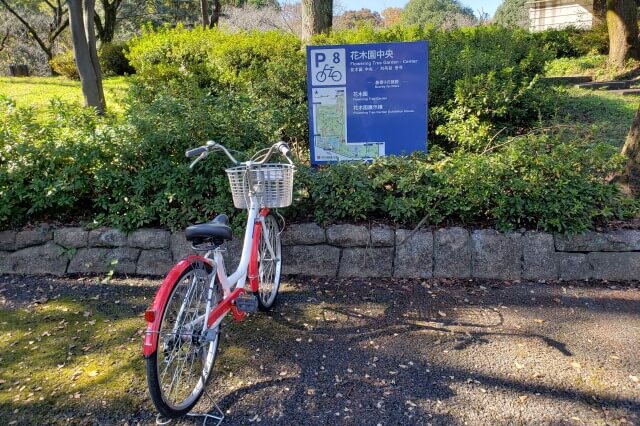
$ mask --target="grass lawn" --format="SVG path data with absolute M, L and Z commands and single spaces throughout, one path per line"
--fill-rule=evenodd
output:
M 595 91 L 572 88 L 568 88 L 562 97 L 557 117 L 558 124 L 574 125 L 579 127 L 578 131 L 587 130 L 592 130 L 595 137 L 599 140 L 621 148 L 629 131 L 635 112 L 640 104 L 640 98 L 633 96 L 622 96 L 602 91 Z
M 125 303 L 117 304 L 94 298 L 82 300 L 65 297 L 28 308 L 13 310 L 0 309 L 1 318 L 0 325 L 0 407 L 0 423 L 7 424 L 19 418 L 19 424 L 42 424 L 79 423 L 83 417 L 91 417 L 99 412 L 107 417 L 99 420 L 108 423 L 119 423 L 121 419 L 107 418 L 139 410 L 145 399 L 144 362 L 141 356 L 141 337 L 144 321 L 139 312 L 142 308 Z
M 623 69 L 610 66 L 607 62 L 608 58 L 606 55 L 588 55 L 583 57 L 573 58 L 559 58 L 549 61 L 545 67 L 545 72 L 548 77 L 573 76 L 590 76 L 596 81 L 605 81 L 623 78 L 627 74 L 639 68 L 639 62 L 631 59 Z
M 81 90 L 80 81 L 72 80 L 62 77 L 0 77 L 0 93 L 9 97 L 16 101 L 17 105 L 23 107 L 31 106 L 39 110 L 45 110 L 51 99 L 58 98 L 64 101 L 82 103 L 83 99 Z M 123 106 L 122 101 L 125 97 L 128 86 L 127 77 L 112 77 L 104 79 L 103 83 L 108 112 L 119 113 L 123 112 Z

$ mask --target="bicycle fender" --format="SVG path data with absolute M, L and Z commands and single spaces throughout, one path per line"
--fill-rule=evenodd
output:
M 164 308 L 173 289 L 173 285 L 184 271 L 189 267 L 193 261 L 198 260 L 204 263 L 212 266 L 211 261 L 201 256 L 192 255 L 178 262 L 170 271 L 164 279 L 156 294 L 153 302 L 150 308 L 145 313 L 145 317 L 147 324 L 144 337 L 143 350 L 144 357 L 148 357 L 156 351 L 158 340 L 158 333 L 161 319 Z

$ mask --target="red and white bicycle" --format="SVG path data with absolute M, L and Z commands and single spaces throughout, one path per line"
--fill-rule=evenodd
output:
M 279 142 L 255 155 L 250 161 L 239 163 L 222 144 L 209 141 L 205 145 L 185 152 L 187 157 L 198 156 L 191 168 L 211 152 L 222 151 L 235 165 L 226 170 L 230 182 L 235 208 L 249 209 L 241 257 L 237 270 L 228 276 L 226 272 L 221 247 L 224 241 L 233 239 L 227 215 L 220 215 L 210 222 L 191 226 L 185 230 L 185 235 L 195 249 L 207 252 L 204 256 L 189 256 L 176 264 L 163 281 L 151 306 L 145 313 L 147 323 L 143 351 L 146 361 L 147 381 L 152 400 L 160 414 L 168 419 L 187 415 L 201 397 L 209 380 L 218 349 L 220 324 L 230 311 L 236 320 L 241 320 L 246 312 L 270 309 L 275 303 L 279 288 L 282 262 L 279 223 L 268 209 L 289 206 L 292 201 L 293 174 L 295 169 L 289 155 L 287 143 Z M 266 163 L 277 150 L 287 159 L 289 163 Z M 248 276 L 249 290 L 244 288 Z M 221 421 L 222 417 L 207 415 Z

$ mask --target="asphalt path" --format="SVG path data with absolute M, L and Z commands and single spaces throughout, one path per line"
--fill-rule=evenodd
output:
M 223 425 L 337 425 L 640 425 L 640 291 L 638 283 L 576 282 L 539 283 L 466 280 L 330 279 L 297 277 L 285 280 L 274 312 L 251 315 L 242 323 L 225 322 L 219 355 L 208 391 L 226 415 Z M 20 304 L 30 286 L 16 279 L 0 281 L 4 303 Z M 128 424 L 153 424 L 153 411 L 130 413 Z M 197 408 L 206 412 L 212 405 L 206 397 Z M 127 280 L 116 280 L 113 288 L 126 287 Z M 61 281 L 58 292 L 72 288 Z M 172 424 L 194 424 L 183 419 Z M 160 283 L 151 280 L 150 288 Z

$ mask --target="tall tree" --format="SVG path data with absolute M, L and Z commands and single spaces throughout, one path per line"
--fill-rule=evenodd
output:
M 50 61 L 53 56 L 53 48 L 56 40 L 69 24 L 69 20 L 67 14 L 67 8 L 61 0 L 58 0 L 54 3 L 48 0 L 45 1 L 46 9 L 46 13 L 49 17 L 50 21 L 47 34 L 43 34 L 37 30 L 36 25 L 29 21 L 29 14 L 25 13 L 23 9 L 38 10 L 38 4 L 32 3 L 24 4 L 22 9 L 16 2 L 11 2 L 11 0 L 0 0 L 0 2 L 9 13 L 16 17 L 27 30 L 33 39 L 43 51 Z
M 70 24 L 75 61 L 81 81 L 81 85 L 85 103 L 86 106 L 91 106 L 96 108 L 101 115 L 105 112 L 106 106 L 102 84 L 102 76 L 97 53 L 94 23 L 95 7 L 95 0 L 68 0 Z
M 476 18 L 471 8 L 463 5 L 457 0 L 410 0 L 404 9 L 403 16 L 404 23 L 413 24 L 432 25 L 438 28 L 445 28 L 453 26 L 462 26 L 472 24 L 476 22 Z
M 203 28 L 212 28 L 217 25 L 219 20 L 220 2 L 219 0 L 213 0 L 213 7 L 211 20 L 209 14 L 209 4 L 208 0 L 200 0 L 201 17 L 202 23 Z
M 402 8 L 394 7 L 389 7 L 384 9 L 381 13 L 385 27 L 389 27 L 400 23 L 402 18 L 402 12 L 403 12 Z
M 376 27 L 382 26 L 382 18 L 379 13 L 366 8 L 363 8 L 357 11 L 351 10 L 346 11 L 342 15 L 336 16 L 333 26 L 338 29 L 347 28 L 345 29 L 350 29 L 358 27 L 362 25 L 370 25 Z
M 640 196 L 640 107 L 636 113 L 621 153 L 627 157 L 627 161 L 624 169 L 622 173 L 614 177 L 614 181 L 621 185 L 624 192 L 630 195 Z
M 494 15 L 494 23 L 498 25 L 510 28 L 511 27 L 516 27 L 529 28 L 529 0 L 504 0 L 497 9 Z
M 102 11 L 104 16 L 102 19 L 98 13 L 95 13 L 95 19 L 94 19 L 97 36 L 101 43 L 108 43 L 112 42 L 115 35 L 118 16 L 118 12 L 122 4 L 122 0 L 101 0 Z
M 332 26 L 333 4 L 333 0 L 302 0 L 302 40 L 306 43 L 310 42 L 312 36 L 317 34 L 329 32 Z
M 640 43 L 638 39 L 637 6 L 634 0 L 607 0 L 607 8 L 606 17 L 609 36 L 609 62 L 617 66 L 623 67 L 627 59 L 633 58 L 640 59 Z

